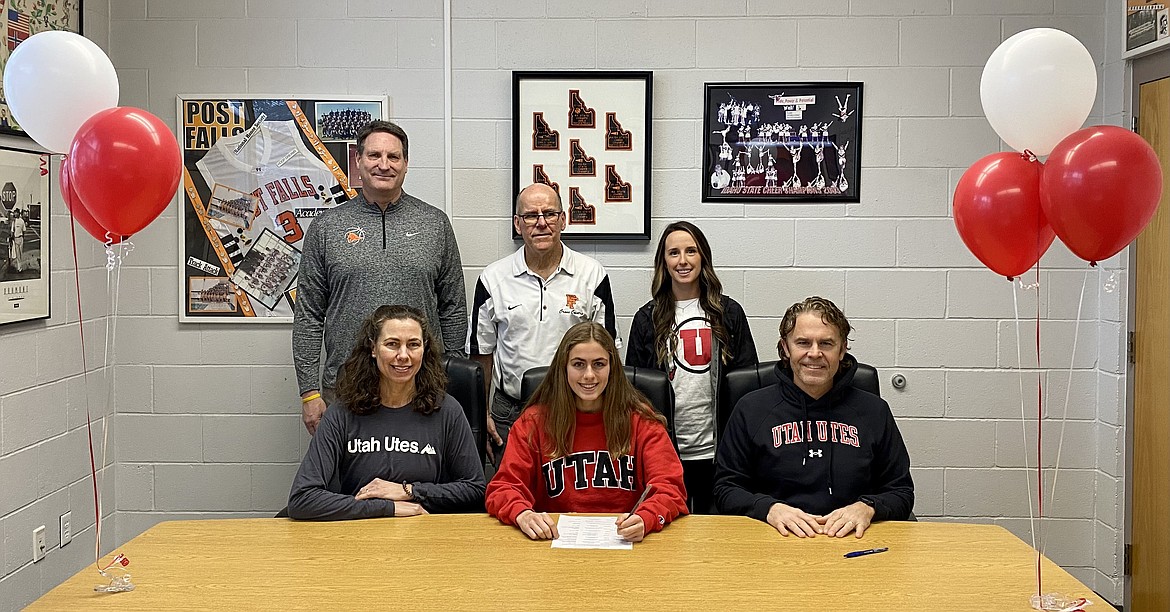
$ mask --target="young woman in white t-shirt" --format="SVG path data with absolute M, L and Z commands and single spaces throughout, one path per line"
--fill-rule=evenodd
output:
M 722 285 L 713 267 L 711 249 L 702 231 L 692 223 L 678 220 L 664 229 L 656 250 L 651 300 L 638 310 L 632 323 L 626 365 L 662 370 L 669 375 L 675 394 L 675 411 L 668 418 L 668 428 L 682 458 L 689 506 L 693 514 L 713 512 L 714 457 L 718 439 L 734 406 L 727 405 L 725 375 L 728 370 L 758 364 L 758 358 L 746 316 L 740 304 L 722 293 Z

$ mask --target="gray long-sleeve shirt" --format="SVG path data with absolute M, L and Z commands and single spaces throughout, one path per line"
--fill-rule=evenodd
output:
M 380 499 L 356 500 L 353 495 L 375 478 L 397 483 L 410 482 L 414 499 L 430 513 L 482 511 L 486 484 L 483 469 L 470 427 L 458 402 L 447 394 L 439 410 L 427 416 L 413 410 L 413 404 L 398 409 L 382 408 L 369 415 L 358 416 L 338 404 L 329 406 L 310 445 L 292 484 L 288 509 L 290 518 L 306 520 L 337 520 L 394 516 L 394 501 Z
M 443 212 L 404 192 L 399 201 L 383 209 L 361 197 L 326 211 L 315 218 L 306 235 L 298 277 L 298 287 L 292 336 L 292 347 L 300 394 L 313 389 L 333 388 L 338 370 L 351 351 L 361 322 L 377 308 L 387 304 L 406 304 L 423 310 L 446 353 L 461 355 L 467 332 L 467 312 L 463 273 L 458 247 L 451 224 Z M 325 352 L 325 368 L 322 374 L 319 361 L 323 337 Z

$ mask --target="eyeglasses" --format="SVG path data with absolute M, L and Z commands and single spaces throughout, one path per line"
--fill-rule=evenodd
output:
M 551 225 L 553 223 L 559 218 L 563 211 L 547 211 L 540 213 L 528 213 L 520 215 L 516 215 L 528 226 L 533 226 L 537 225 L 539 220 L 543 218 L 547 224 Z

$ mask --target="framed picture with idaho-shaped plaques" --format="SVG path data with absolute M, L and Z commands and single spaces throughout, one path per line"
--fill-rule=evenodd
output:
M 534 182 L 547 183 L 559 193 L 566 216 L 566 228 L 562 233 L 563 239 L 619 239 L 650 240 L 650 184 L 652 71 L 579 71 L 551 72 L 513 71 L 513 195 Z
M 228 96 L 180 95 L 177 100 L 178 132 L 184 162 L 182 184 L 179 261 L 180 322 L 288 323 L 292 320 L 303 240 L 315 216 L 356 196 L 359 186 L 355 137 L 360 128 L 373 119 L 388 119 L 388 100 L 378 96 Z

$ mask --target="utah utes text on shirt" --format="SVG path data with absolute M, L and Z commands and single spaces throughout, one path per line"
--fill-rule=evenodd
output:
M 385 436 L 382 440 L 372 437 L 367 440 L 358 438 L 352 439 L 347 443 L 347 451 L 351 454 L 381 452 L 395 452 L 430 455 L 436 455 L 436 451 L 430 443 L 420 448 L 419 442 L 401 439 L 395 436 Z
M 572 482 L 575 489 L 580 490 L 591 488 L 607 488 L 633 491 L 636 460 L 633 455 L 622 455 L 615 463 L 611 458 L 610 453 L 606 450 L 578 452 L 554 459 L 542 465 L 542 474 L 549 498 L 555 498 L 565 491 L 566 482 Z
M 772 428 L 774 447 L 778 448 L 787 444 L 799 444 L 807 441 L 832 442 L 856 447 L 860 447 L 859 433 L 857 427 L 844 423 L 833 421 L 818 420 L 810 421 L 795 421 L 778 425 Z

